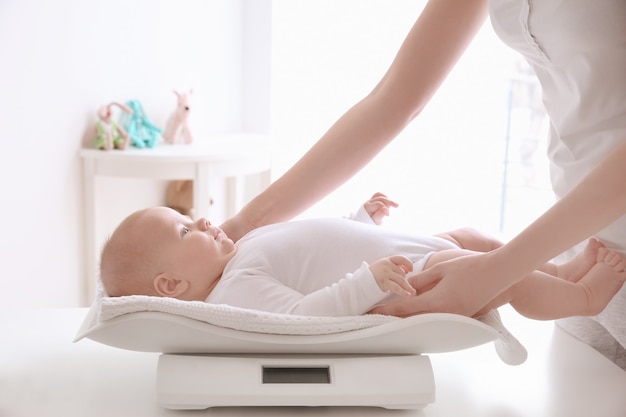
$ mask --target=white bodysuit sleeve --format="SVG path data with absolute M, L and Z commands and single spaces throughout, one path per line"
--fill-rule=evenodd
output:
M 288 288 L 283 287 L 299 295 L 298 299 L 293 299 L 289 307 L 289 314 L 320 316 L 339 316 L 360 315 L 364 314 L 380 301 L 387 296 L 386 292 L 381 290 L 371 272 L 367 263 L 363 262 L 360 268 L 353 273 L 346 274 L 346 277 L 331 285 L 306 295 L 300 294 Z
M 354 213 L 350 213 L 350 214 L 347 218 L 351 220 L 352 220 L 368 224 L 376 225 L 376 224 L 367 212 L 364 207 L 364 205 L 361 205 L 359 209 Z
M 248 271 L 239 279 L 229 280 L 219 295 L 215 294 L 209 295 L 207 302 L 231 305 L 246 308 L 277 313 L 314 316 L 351 316 L 364 314 L 386 297 L 388 293 L 381 290 L 371 272 L 368 263 L 364 262 L 355 272 L 346 274 L 344 278 L 333 284 L 308 294 L 304 294 L 287 286 L 281 282 L 264 274 L 258 274 L 253 271 Z

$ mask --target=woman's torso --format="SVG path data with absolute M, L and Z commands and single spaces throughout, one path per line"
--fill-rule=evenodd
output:
M 561 197 L 570 190 L 617 146 L 626 140 L 626 0 L 489 0 L 492 25 L 503 41 L 525 57 L 535 72 L 542 87 L 543 101 L 550 120 L 550 140 L 548 150 L 551 167 L 551 180 L 556 196 Z M 602 314 L 595 318 L 626 348 L 626 285 L 615 297 Z M 595 235 L 606 245 L 626 255 L 626 215 Z
M 551 165 L 551 178 L 556 197 L 561 197 L 571 189 L 617 145 L 626 140 L 626 3 L 622 0 L 490 0 L 491 25 L 502 40 L 525 57 L 535 72 L 542 87 L 543 101 L 550 120 L 550 139 L 548 151 Z M 626 215 L 609 228 L 599 233 L 598 237 L 608 246 L 626 253 Z

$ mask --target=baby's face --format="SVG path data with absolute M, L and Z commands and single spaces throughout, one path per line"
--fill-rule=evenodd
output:
M 174 210 L 164 207 L 157 207 L 146 210 L 146 221 L 142 222 L 144 237 L 154 252 L 155 258 L 164 270 L 188 281 L 191 285 L 191 291 L 198 299 L 206 297 L 217 283 L 226 265 L 236 252 L 237 246 L 219 228 L 212 226 L 208 220 L 203 218 L 194 221 Z

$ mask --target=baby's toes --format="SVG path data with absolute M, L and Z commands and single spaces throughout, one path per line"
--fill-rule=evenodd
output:
M 605 262 L 605 259 L 609 253 L 609 250 L 604 247 L 600 247 L 598 250 L 596 258 L 596 262 Z
M 616 256 L 613 260 L 615 264 L 613 268 L 616 272 L 623 273 L 626 277 L 626 259 L 622 256 L 620 254 L 616 254 Z
M 604 248 L 605 247 L 603 243 L 601 241 L 594 237 L 593 237 L 588 240 L 587 245 L 585 249 L 593 253 L 594 252 L 598 251 L 600 248 Z
M 623 256 L 613 251 L 608 251 L 605 257 L 603 262 L 607 265 L 613 268 L 615 271 L 620 272 L 624 271 L 624 266 L 626 266 L 626 261 Z
M 609 252 L 605 257 L 604 263 L 612 267 L 614 267 L 622 260 L 621 256 L 616 253 L 612 251 L 609 251 Z

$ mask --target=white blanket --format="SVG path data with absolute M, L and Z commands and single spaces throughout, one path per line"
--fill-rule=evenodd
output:
M 97 302 L 98 322 L 104 322 L 125 314 L 148 311 L 155 311 L 182 316 L 219 326 L 242 331 L 273 334 L 304 335 L 311 335 L 330 334 L 362 329 L 376 326 L 400 319 L 396 317 L 372 315 L 335 317 L 301 316 L 271 313 L 234 307 L 227 305 L 216 305 L 198 301 L 182 301 L 177 299 L 161 297 L 139 296 L 108 297 L 101 285 L 98 285 Z

